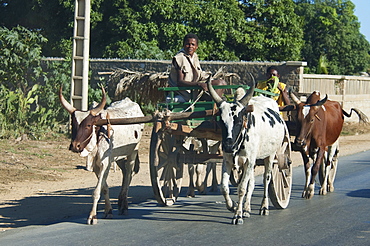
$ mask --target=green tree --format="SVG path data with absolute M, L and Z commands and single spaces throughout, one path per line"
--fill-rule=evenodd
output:
M 296 58 L 301 45 L 298 41 L 300 33 L 297 27 L 301 24 L 292 11 L 292 0 L 259 1 L 213 0 L 160 0 L 156 1 L 130 0 L 91 0 L 91 46 L 90 51 L 91 57 L 107 57 L 153 59 L 169 59 L 181 48 L 183 36 L 189 32 L 194 32 L 200 37 L 201 43 L 198 53 L 201 59 L 210 60 L 289 60 Z M 48 38 L 49 42 L 43 45 L 43 55 L 48 56 L 64 56 L 71 53 L 71 38 L 73 30 L 74 1 L 64 0 L 33 0 L 25 2 L 21 0 L 1 0 L 0 5 L 0 23 L 9 28 L 17 24 L 23 25 L 30 30 L 36 30 L 41 34 Z
M 17 26 L 10 30 L 5 27 L 0 27 L 0 79 L 9 89 L 13 90 L 19 87 L 24 94 L 28 93 L 31 89 L 33 83 L 37 80 L 42 77 L 42 69 L 40 65 L 41 57 L 41 45 L 46 42 L 46 39 L 41 35 L 37 33 L 20 26 Z
M 202 60 L 223 60 L 227 61 L 238 60 L 260 61 L 307 60 L 311 72 L 316 72 L 320 57 L 326 56 L 329 74 L 350 74 L 369 69 L 369 44 L 359 30 L 359 23 L 353 11 L 354 4 L 348 0 L 226 0 L 222 1 L 214 0 L 113 0 L 109 1 L 99 0 L 91 0 L 91 42 L 90 57 L 153 59 L 169 59 L 182 47 L 182 39 L 185 34 L 191 32 L 197 33 L 201 41 L 198 53 Z M 71 54 L 73 29 L 74 1 L 66 0 L 0 0 L 0 24 L 10 29 L 18 25 L 24 26 L 29 30 L 33 30 L 47 38 L 48 42 L 42 44 L 42 55 L 64 57 Z
M 25 27 L 29 30 L 37 32 L 48 39 L 48 42 L 42 45 L 43 53 L 45 56 L 56 57 L 63 57 L 68 53 L 72 46 L 71 38 L 73 31 L 74 1 L 64 0 L 0 0 L 0 26 L 4 26 L 10 29 L 19 25 Z
M 105 1 L 101 6 L 102 20 L 96 24 L 96 30 L 107 30 L 99 33 L 92 31 L 92 42 L 100 42 L 100 49 L 94 49 L 92 56 L 99 56 L 99 50 L 105 50 L 103 57 L 138 58 L 169 59 L 182 45 L 182 37 L 189 32 L 197 33 L 200 38 L 201 42 L 198 52 L 201 59 L 210 60 L 290 60 L 299 58 L 303 35 L 300 20 L 294 12 L 294 5 L 292 0 L 267 1 L 239 1 L 231 0 L 219 1 L 215 0 L 199 1 L 192 0 L 152 1 L 115 0 L 110 2 Z
M 136 58 L 169 59 L 181 48 L 183 36 L 189 32 L 195 33 L 200 37 L 201 43 L 198 53 L 202 59 L 235 60 L 239 60 L 235 53 L 235 46 L 244 42 L 247 35 L 246 30 L 247 24 L 243 18 L 243 13 L 238 2 L 234 0 L 218 1 L 213 0 L 203 1 L 186 0 L 182 1 L 175 0 L 169 1 L 136 1 L 116 0 L 111 2 L 104 2 L 101 13 L 103 14 L 101 22 L 97 23 L 96 30 L 108 30 L 110 31 L 97 33 L 92 31 L 93 40 L 103 40 L 104 43 L 99 50 L 104 50 L 104 57 Z
M 63 63 L 59 68 L 56 62 L 49 64 L 50 72 L 44 72 L 46 67 L 42 65 L 41 44 L 47 40 L 37 32 L 33 32 L 23 27 L 17 26 L 10 30 L 4 27 L 0 29 L 0 132 L 0 137 L 16 137 L 25 134 L 31 135 L 35 138 L 43 137 L 46 132 L 51 130 L 55 130 L 59 123 L 68 119 L 60 106 L 58 98 L 56 93 L 61 84 L 70 85 L 70 63 Z M 63 71 L 68 66 L 68 75 Z
M 278 61 L 297 60 L 301 59 L 300 54 L 303 44 L 303 32 L 302 28 L 303 24 L 302 19 L 294 13 L 295 5 L 292 0 L 243 0 L 243 10 L 248 24 L 254 27 L 252 34 L 254 38 L 250 43 L 246 43 L 245 52 L 241 56 L 243 60 L 261 60 Z
M 327 66 L 329 74 L 346 74 L 351 75 L 365 70 L 369 63 L 368 56 L 370 49 L 369 44 L 359 30 L 360 25 L 354 13 L 354 4 L 348 0 L 315 0 L 317 1 L 297 0 L 296 13 L 304 18 L 304 36 L 305 44 L 302 50 L 302 56 L 307 62 L 311 73 L 316 73 L 319 66 L 320 57 L 326 56 Z

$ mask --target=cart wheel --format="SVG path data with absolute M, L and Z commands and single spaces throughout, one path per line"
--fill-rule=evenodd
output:
M 150 146 L 150 174 L 153 191 L 159 204 L 166 206 L 173 205 L 180 193 L 183 174 L 183 163 L 179 163 L 179 154 L 181 150 L 182 136 L 174 136 L 162 130 L 156 131 L 156 127 L 153 127 Z
M 278 157 L 275 159 L 272 171 L 272 176 L 271 181 L 269 187 L 269 193 L 270 199 L 275 208 L 283 209 L 288 206 L 291 194 L 292 182 L 292 168 L 290 156 L 291 154 L 291 148 L 289 138 L 287 135 L 284 140 L 283 144 L 279 151 L 277 155 Z

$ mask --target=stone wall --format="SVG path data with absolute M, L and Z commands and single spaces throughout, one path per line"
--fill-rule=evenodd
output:
M 210 71 L 214 73 L 221 67 L 225 67 L 224 71 L 231 73 L 235 73 L 240 76 L 240 80 L 234 80 L 232 84 L 250 84 L 252 80 L 248 74 L 251 73 L 257 81 L 265 80 L 266 69 L 270 66 L 277 66 L 281 77 L 281 81 L 285 83 L 290 87 L 297 91 L 298 86 L 303 74 L 303 68 L 306 64 L 306 62 L 243 62 L 202 61 L 200 61 L 203 71 Z M 103 79 L 108 79 L 109 75 L 105 72 L 110 72 L 118 68 L 127 69 L 140 72 L 162 72 L 169 71 L 171 64 L 171 60 L 130 60 L 108 59 L 91 59 L 90 64 L 91 78 L 90 82 L 93 87 Z

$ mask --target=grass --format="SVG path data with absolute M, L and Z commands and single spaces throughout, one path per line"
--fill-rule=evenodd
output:
M 56 181 L 62 179 L 62 173 L 69 172 L 77 167 L 85 164 L 84 158 L 80 158 L 75 154 L 71 153 L 68 149 L 69 141 L 65 136 L 56 140 L 41 141 L 25 140 L 27 141 L 4 140 L 5 139 L 0 140 L 0 184 L 8 185 L 13 182 L 36 181 L 51 180 Z M 1 194 L 6 187 L 2 187 L 0 192 Z

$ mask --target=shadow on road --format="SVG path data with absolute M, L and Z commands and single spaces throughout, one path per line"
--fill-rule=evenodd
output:
M 87 218 L 92 206 L 92 196 L 93 188 L 83 189 L 64 190 L 51 193 L 43 193 L 38 196 L 28 197 L 24 199 L 15 201 L 15 200 L 6 201 L 1 204 L 7 206 L 0 209 L 0 229 L 17 228 L 32 225 L 48 225 L 60 222 L 70 221 L 82 217 Z M 153 198 L 152 186 L 136 186 L 129 189 L 129 205 L 141 203 Z M 121 187 L 110 187 L 110 195 L 113 208 L 115 213 L 117 210 L 117 198 Z M 104 209 L 104 199 L 99 203 L 98 210 Z
M 187 198 L 186 195 L 187 190 L 184 186 L 177 201 L 173 206 L 165 207 L 158 205 L 151 186 L 132 186 L 129 190 L 129 210 L 128 215 L 118 215 L 117 207 L 117 198 L 120 190 L 119 186 L 110 188 L 110 195 L 113 208 L 113 220 L 140 219 L 166 221 L 194 221 L 194 218 L 200 222 L 222 223 L 229 224 L 232 216 L 232 213 L 226 209 L 224 199 L 220 192 L 209 192 L 206 196 L 196 192 L 196 198 Z M 7 206 L 0 209 L 0 229 L 17 228 L 33 225 L 50 225 L 62 222 L 73 222 L 85 224 L 92 205 L 92 196 L 93 188 L 87 189 L 76 189 L 59 191 L 51 193 L 44 193 L 39 196 L 30 197 L 17 201 L 8 201 Z M 252 200 L 252 209 L 251 216 L 258 216 L 260 204 L 262 200 L 263 192 L 263 185 L 256 185 Z M 301 199 L 300 196 L 302 189 L 302 185 L 293 185 L 292 194 L 291 199 Z M 98 205 L 98 220 L 102 220 L 103 216 L 104 202 L 103 198 Z M 237 200 L 236 187 L 230 187 L 230 194 L 235 202 Z M 370 197 L 370 190 L 366 190 L 351 194 Z M 270 203 L 270 210 L 276 210 Z M 215 216 L 215 209 L 217 212 Z
M 360 190 L 355 190 L 347 193 L 347 195 L 351 197 L 355 197 L 370 198 L 370 189 L 358 189 Z

